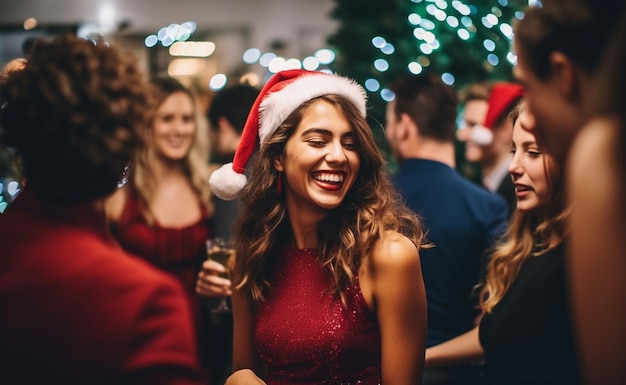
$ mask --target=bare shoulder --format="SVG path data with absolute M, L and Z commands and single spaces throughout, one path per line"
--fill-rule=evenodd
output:
M 614 145 L 614 141 L 617 137 L 617 133 L 620 122 L 617 117 L 609 116 L 603 116 L 594 118 L 587 122 L 583 127 L 577 136 L 572 146 L 570 157 L 570 162 L 577 165 L 582 165 L 587 164 L 595 159 L 599 159 L 598 155 L 606 155 L 606 150 Z M 585 157 L 589 155 L 595 155 L 590 159 Z M 603 151 L 599 154 L 599 150 Z
M 419 258 L 418 247 L 407 237 L 395 231 L 388 231 L 379 241 L 371 255 L 371 260 L 372 266 L 376 269 L 403 269 L 419 263 Z
M 105 203 L 105 212 L 108 219 L 115 221 L 120 218 L 126 202 L 126 198 L 128 193 L 128 186 L 124 186 L 119 188 L 106 198 Z
M 368 257 L 361 272 L 361 290 L 369 305 L 373 306 L 377 297 L 379 302 L 378 306 L 381 306 L 380 301 L 384 298 L 388 299 L 383 303 L 389 303 L 390 298 L 397 300 L 406 297 L 399 293 L 406 293 L 406 289 L 420 284 L 421 270 L 418 248 L 409 238 L 397 232 L 389 231 L 384 234 Z M 416 288 L 415 293 L 420 292 Z
M 614 159 L 615 142 L 617 138 L 617 132 L 620 122 L 614 117 L 598 117 L 589 121 L 578 134 L 572 147 L 569 158 L 568 179 L 573 192 L 582 198 L 587 194 L 598 197 L 603 195 L 613 187 L 617 170 Z

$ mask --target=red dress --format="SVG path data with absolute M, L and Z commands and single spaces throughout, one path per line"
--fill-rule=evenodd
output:
M 347 306 L 343 306 L 339 298 L 330 294 L 328 290 L 331 285 L 331 275 L 327 269 L 320 267 L 315 250 L 289 249 L 280 256 L 270 276 L 272 288 L 265 301 L 258 304 L 255 332 L 255 340 L 258 353 L 268 367 L 267 384 L 272 385 L 336 384 L 351 385 L 379 385 L 381 380 L 381 351 L 379 326 L 375 314 L 368 306 L 361 292 L 358 280 L 346 291 Z
M 206 249 L 205 240 L 211 236 L 211 223 L 207 213 L 203 210 L 202 218 L 196 223 L 180 228 L 171 228 L 160 226 L 157 221 L 153 224 L 147 224 L 143 214 L 143 205 L 136 190 L 132 185 L 128 184 L 128 193 L 124 209 L 118 221 L 112 225 L 112 232 L 122 247 L 126 250 L 145 259 L 155 266 L 175 276 L 181 281 L 194 311 L 201 355 L 205 354 L 207 350 L 206 344 L 208 323 L 202 316 L 202 301 L 195 291 L 197 276 L 206 257 Z
M 128 184 L 129 191 L 123 211 L 118 221 L 113 224 L 113 233 L 123 248 L 147 260 L 156 266 L 178 277 L 194 299 L 196 299 L 195 290 L 197 275 L 206 256 L 205 240 L 210 237 L 211 231 L 210 219 L 204 210 L 201 219 L 196 223 L 180 228 L 171 228 L 160 226 L 156 220 L 154 224 L 148 224 L 143 215 L 143 205 L 136 190 Z
M 26 187 L 0 218 L 0 384 L 151 384 L 200 384 L 191 313 L 180 285 L 176 280 L 145 262 L 124 252 L 107 233 L 103 212 L 98 213 L 88 204 L 63 206 L 44 203 Z

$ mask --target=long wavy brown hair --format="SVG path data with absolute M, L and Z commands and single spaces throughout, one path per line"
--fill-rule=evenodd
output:
M 508 227 L 501 241 L 495 248 L 488 266 L 486 281 L 480 293 L 480 307 L 486 313 L 490 313 L 504 295 L 517 276 L 522 265 L 529 259 L 546 253 L 550 248 L 550 240 L 554 237 L 561 240 L 566 236 L 567 230 L 566 222 L 570 212 L 565 195 L 565 185 L 563 179 L 563 169 L 552 156 L 548 154 L 545 145 L 545 139 L 539 130 L 532 131 L 539 148 L 543 154 L 544 168 L 547 178 L 547 183 L 550 194 L 550 201 L 535 212 L 524 212 L 517 209 L 513 214 Z M 512 115 L 514 124 L 525 105 L 524 101 L 517 106 Z
M 391 230 L 404 234 L 419 247 L 423 240 L 423 231 L 418 217 L 405 206 L 389 179 L 387 165 L 380 152 L 370 128 L 355 106 L 342 96 L 332 94 L 318 97 L 304 103 L 281 124 L 271 138 L 260 148 L 253 161 L 248 182 L 242 191 L 240 216 L 235 226 L 234 237 L 236 248 L 236 255 L 233 272 L 235 286 L 251 301 L 262 301 L 269 288 L 268 273 L 272 263 L 282 248 L 291 244 L 293 238 L 284 199 L 277 191 L 279 174 L 274 168 L 274 162 L 284 151 L 287 140 L 293 135 L 307 108 L 317 100 L 325 100 L 337 108 L 351 125 L 361 165 L 354 184 L 339 207 L 329 211 L 327 216 L 318 224 L 318 248 L 319 262 L 332 273 L 334 284 L 330 291 L 344 299 L 343 293 L 345 288 L 354 282 L 356 275 L 364 260 L 372 251 L 385 232 Z

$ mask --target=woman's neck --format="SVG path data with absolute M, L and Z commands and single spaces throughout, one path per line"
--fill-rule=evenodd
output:
M 288 213 L 288 214 L 293 236 L 293 246 L 299 249 L 310 249 L 317 248 L 318 238 L 317 240 L 319 219 L 315 219 L 301 215 L 301 213 L 294 215 Z
M 156 177 L 157 181 L 174 177 L 175 178 L 179 177 L 184 174 L 183 162 L 179 161 L 175 161 L 157 156 L 153 161 L 151 166 Z

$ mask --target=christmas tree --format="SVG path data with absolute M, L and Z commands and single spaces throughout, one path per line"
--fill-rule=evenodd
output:
M 333 71 L 354 78 L 367 89 L 370 109 L 368 113 L 371 126 L 383 151 L 388 152 L 381 127 L 384 123 L 385 105 L 393 96 L 385 87 L 399 76 L 410 73 L 433 72 L 441 75 L 444 81 L 459 90 L 474 82 L 488 80 L 512 80 L 512 69 L 517 57 L 511 52 L 514 20 L 523 18 L 523 8 L 535 1 L 519 0 L 335 0 L 336 5 L 330 16 L 340 23 L 336 33 L 329 38 L 329 43 L 337 54 L 337 58 L 330 66 Z M 480 177 L 477 166 L 464 162 L 462 144 L 457 142 L 457 165 L 460 171 L 472 180 L 478 181 Z

